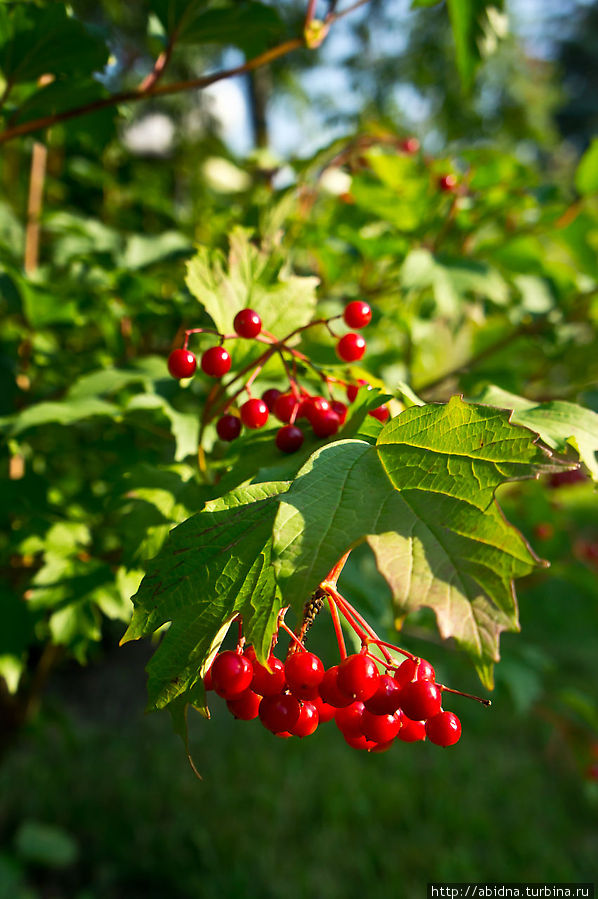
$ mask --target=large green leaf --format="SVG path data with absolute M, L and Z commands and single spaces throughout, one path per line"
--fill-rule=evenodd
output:
M 135 613 L 123 641 L 150 634 L 169 620 L 172 625 L 149 666 L 148 692 L 151 707 L 163 707 L 184 692 L 193 698 L 194 687 L 199 686 L 199 702 L 202 697 L 199 674 L 211 652 L 216 651 L 232 618 L 238 613 L 243 615 L 245 634 L 262 655 L 267 651 L 282 603 L 271 562 L 272 528 L 278 510 L 276 498 L 288 485 L 283 482 L 244 487 L 206 505 L 205 509 L 174 529 L 163 550 L 149 566 L 148 571 L 134 599 Z
M 18 3 L 0 10 L 0 69 L 7 81 L 14 83 L 31 81 L 43 75 L 50 73 L 56 77 L 65 76 L 86 76 L 102 69 L 107 61 L 109 53 L 107 45 L 99 38 L 87 31 L 81 22 L 67 14 L 65 4 L 57 1 L 40 7 L 31 3 Z
M 539 563 L 520 534 L 507 523 L 492 497 L 503 481 L 533 476 L 545 465 L 546 453 L 537 447 L 529 430 L 511 424 L 505 411 L 469 404 L 454 396 L 448 405 L 412 406 L 383 428 L 375 445 L 357 438 L 330 443 L 314 453 L 289 487 L 283 482 L 243 487 L 214 502 L 173 531 L 161 553 L 154 559 L 135 599 L 135 613 L 125 640 L 150 634 L 170 620 L 171 628 L 149 669 L 150 704 L 161 707 L 187 691 L 192 700 L 196 687 L 201 693 L 200 674 L 235 613 L 243 614 L 246 637 L 266 652 L 280 608 L 291 604 L 299 614 L 307 598 L 345 552 L 367 539 L 373 550 L 380 570 L 392 588 L 396 611 L 400 616 L 426 605 L 434 609 L 442 636 L 452 637 L 471 654 L 485 682 L 491 682 L 491 663 L 498 658 L 499 633 L 519 628 L 512 579 L 529 573 Z
M 575 184 L 578 190 L 582 194 L 590 194 L 598 192 L 598 138 L 594 138 L 590 146 L 586 151 L 580 161 L 575 174 Z
M 598 482 L 598 413 L 573 403 L 562 401 L 554 401 L 539 403 L 508 392 L 493 385 L 486 388 L 479 398 L 480 401 L 507 409 L 513 410 L 512 421 L 527 427 L 539 434 L 542 440 L 550 447 L 561 452 L 567 452 L 567 445 L 572 446 L 578 453 L 581 461 L 586 465 L 594 480 Z

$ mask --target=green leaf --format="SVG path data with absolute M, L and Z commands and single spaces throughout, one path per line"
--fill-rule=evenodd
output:
M 199 441 L 199 415 L 195 413 L 181 413 L 174 409 L 166 399 L 156 394 L 145 393 L 133 396 L 127 405 L 127 412 L 151 409 L 160 409 L 170 421 L 171 431 L 176 443 L 175 456 L 175 461 L 181 461 L 190 455 L 196 455 Z
M 176 231 L 165 231 L 158 235 L 146 235 L 134 234 L 129 237 L 122 258 L 118 261 L 126 270 L 137 270 L 159 262 L 176 259 L 191 254 L 192 250 L 192 245 L 187 237 Z
M 148 689 L 150 706 L 160 708 L 185 693 L 192 696 L 208 657 L 217 651 L 232 619 L 239 612 L 243 617 L 245 634 L 261 655 L 265 655 L 275 628 L 281 601 L 271 562 L 272 527 L 278 509 L 276 499 L 287 483 L 246 486 L 206 505 L 205 509 L 173 529 L 163 550 L 148 566 L 148 571 L 134 599 L 135 611 L 123 642 L 150 634 L 170 620 L 172 624 L 148 667 Z
M 182 41 L 188 43 L 230 45 L 238 47 L 249 56 L 254 56 L 276 43 L 284 36 L 285 30 L 281 19 L 276 9 L 263 3 L 243 1 L 221 9 L 211 9 L 193 19 L 181 32 Z
M 469 89 L 472 84 L 476 68 L 482 58 L 492 52 L 496 45 L 498 38 L 504 35 L 505 21 L 501 13 L 503 6 L 502 0 L 447 0 L 448 8 L 455 44 L 457 66 L 464 88 Z
M 563 453 L 567 451 L 567 445 L 572 446 L 578 453 L 581 461 L 586 465 L 593 479 L 598 482 L 598 414 L 577 404 L 561 401 L 538 403 L 510 393 L 493 385 L 486 388 L 478 399 L 482 402 L 513 410 L 512 421 L 529 428 L 539 434 L 541 438 L 549 447 Z
M 382 429 L 375 445 L 359 439 L 331 442 L 313 454 L 289 488 L 282 482 L 243 487 L 207 505 L 204 510 L 173 530 L 163 550 L 152 563 L 136 597 L 134 617 L 124 639 L 137 639 L 173 622 L 149 669 L 150 705 L 160 708 L 183 694 L 202 703 L 200 677 L 236 613 L 242 613 L 246 638 L 266 653 L 280 607 L 290 605 L 300 614 L 306 600 L 344 553 L 367 539 L 375 554 L 378 566 L 392 589 L 397 617 L 427 605 L 434 609 L 442 637 L 452 637 L 471 654 L 487 683 L 491 677 L 491 663 L 498 658 L 499 633 L 519 628 L 512 580 L 530 572 L 539 563 L 520 534 L 507 522 L 492 498 L 497 487 L 507 480 L 535 476 L 545 465 L 546 453 L 534 444 L 534 434 L 511 423 L 505 411 L 465 403 L 457 396 L 446 405 L 412 406 Z
M 25 820 L 20 826 L 15 836 L 15 848 L 18 856 L 30 863 L 48 868 L 62 868 L 70 866 L 76 861 L 78 854 L 78 847 L 73 837 L 60 827 L 50 824 L 29 820 Z
M 114 417 L 120 415 L 120 410 L 115 406 L 103 400 L 92 398 L 60 402 L 43 402 L 33 405 L 14 416 L 0 418 L 0 430 L 5 429 L 12 437 L 32 427 L 53 423 L 67 425 L 95 416 L 103 416 Z
M 250 242 L 250 232 L 241 228 L 234 228 L 230 236 L 230 250 L 227 262 L 219 252 L 211 252 L 206 248 L 201 248 L 187 266 L 187 287 L 206 310 L 221 333 L 233 333 L 233 319 L 240 309 L 251 307 L 262 317 L 263 328 L 282 338 L 297 328 L 307 324 L 313 319 L 316 306 L 316 294 L 317 278 L 294 276 L 277 265 L 273 271 L 268 256 Z
M 598 192 L 598 138 L 594 138 L 579 162 L 575 175 L 575 185 L 580 194 L 585 195 L 592 194 Z
M 45 74 L 51 73 L 57 78 L 62 76 L 81 77 L 102 69 L 108 60 L 109 50 L 103 41 L 86 30 L 82 23 L 67 14 L 65 5 L 60 2 L 54 2 L 41 7 L 28 3 L 18 3 L 3 11 L 3 20 L 0 24 L 0 34 L 2 41 L 0 48 L 0 69 L 7 80 L 12 83 L 32 81 Z

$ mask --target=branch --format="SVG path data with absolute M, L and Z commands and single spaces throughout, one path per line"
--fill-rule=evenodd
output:
M 46 116 L 8 129 L 0 133 L 0 144 L 20 136 L 26 135 L 62 122 L 126 102 L 134 101 L 172 94 L 193 89 L 203 89 L 221 80 L 249 72 L 293 51 L 305 45 L 302 38 L 294 38 L 260 54 L 242 65 L 191 80 L 176 82 L 166 85 L 152 84 L 149 89 L 136 89 L 115 94 L 72 109 Z

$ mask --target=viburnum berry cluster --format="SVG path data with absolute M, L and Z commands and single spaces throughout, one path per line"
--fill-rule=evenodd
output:
M 336 583 L 348 553 L 320 585 L 306 605 L 300 627 L 296 633 L 285 623 L 286 608 L 281 611 L 266 667 L 259 663 L 253 646 L 246 644 L 243 636 L 242 619 L 238 618 L 239 634 L 236 649 L 219 652 L 204 678 L 205 688 L 223 698 L 234 717 L 243 720 L 259 719 L 263 726 L 279 737 L 305 737 L 314 733 L 319 725 L 333 720 L 351 748 L 373 752 L 385 752 L 397 740 L 405 742 L 427 741 L 445 747 L 455 744 L 461 737 L 461 724 L 457 715 L 442 708 L 443 693 L 459 694 L 489 705 L 488 701 L 437 683 L 434 669 L 429 662 L 379 638 L 361 615 L 337 589 Z M 326 668 L 319 657 L 305 648 L 305 637 L 316 616 L 326 603 L 329 607 L 340 653 L 339 663 Z M 341 626 L 341 617 L 361 640 L 361 651 L 348 655 Z M 280 629 L 288 634 L 290 641 L 284 661 L 275 654 Z M 397 661 L 396 653 L 405 658 Z
M 203 423 L 216 419 L 216 431 L 221 440 L 229 442 L 238 438 L 244 427 L 251 430 L 262 429 L 273 415 L 281 425 L 275 435 L 276 446 L 284 453 L 293 453 L 300 448 L 304 440 L 304 431 L 299 422 L 305 419 L 318 439 L 325 439 L 337 433 L 347 418 L 347 404 L 334 395 L 335 390 L 344 389 L 348 403 L 353 402 L 360 386 L 367 383 L 346 381 L 326 374 L 306 355 L 291 344 L 293 338 L 316 326 L 325 326 L 336 341 L 336 352 L 342 362 L 353 363 L 362 359 L 366 351 L 366 341 L 358 331 L 368 325 L 372 317 L 371 307 L 363 301 L 355 300 L 346 305 L 343 314 L 325 319 L 317 319 L 279 339 L 263 328 L 259 313 L 249 308 L 241 309 L 234 318 L 234 334 L 223 334 L 212 329 L 198 328 L 186 330 L 183 347 L 171 351 L 167 365 L 172 376 L 179 379 L 192 377 L 197 369 L 197 357 L 187 347 L 192 334 L 214 334 L 220 343 L 205 350 L 200 359 L 201 370 L 209 377 L 220 380 L 231 371 L 232 357 L 223 344 L 227 341 L 242 339 L 255 341 L 264 345 L 264 351 L 252 362 L 211 393 L 205 407 Z M 268 388 L 257 398 L 253 393 L 255 382 L 267 361 L 276 354 L 281 360 L 288 382 L 284 389 Z M 298 367 L 316 377 L 323 385 L 325 396 L 314 393 L 299 381 Z M 331 323 L 342 318 L 347 327 L 355 330 L 338 337 Z M 383 422 L 389 418 L 389 408 L 384 404 L 370 413 Z

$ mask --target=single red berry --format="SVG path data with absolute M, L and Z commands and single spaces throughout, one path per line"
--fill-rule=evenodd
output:
M 217 433 L 221 440 L 229 442 L 235 440 L 240 435 L 242 427 L 241 421 L 238 416 L 231 414 L 226 414 L 219 419 L 216 424 Z
M 300 399 L 298 407 L 296 416 L 296 420 L 303 419 L 309 419 L 311 414 L 312 404 L 313 397 L 306 395 Z
M 341 426 L 344 424 L 347 416 L 347 408 L 345 404 L 339 401 L 334 400 L 331 404 L 331 409 L 336 413 L 339 418 L 339 422 Z
M 323 679 L 319 686 L 319 694 L 323 701 L 337 709 L 349 706 L 354 700 L 345 693 L 341 691 L 338 685 L 338 674 L 339 666 L 333 666 L 326 671 Z
M 359 390 L 362 386 L 368 386 L 367 382 L 361 379 L 359 379 L 357 384 L 350 384 L 346 386 L 346 392 L 349 402 L 353 402 L 356 398 Z
M 401 727 L 401 720 L 398 714 L 393 714 L 377 715 L 365 709 L 362 718 L 362 731 L 367 738 L 378 743 L 384 743 L 393 740 L 399 732 Z
M 579 469 L 565 471 L 555 473 L 549 476 L 549 485 L 553 488 L 557 488 L 570 485 L 576 483 L 586 481 L 587 478 L 583 471 Z
M 238 312 L 234 319 L 233 326 L 236 333 L 240 336 L 246 338 L 253 338 L 257 336 L 261 330 L 262 324 L 260 316 L 252 309 L 247 308 Z
M 287 694 L 275 694 L 277 695 L 264 696 L 261 701 L 259 709 L 259 717 L 263 725 L 274 733 L 283 733 L 290 732 L 298 720 L 300 711 L 300 705 L 298 700 L 294 696 Z
M 390 415 L 390 411 L 387 405 L 383 405 L 372 410 L 368 414 L 371 416 L 384 423 L 389 419 Z
M 304 439 L 304 435 L 300 428 L 289 424 L 282 427 L 278 430 L 275 440 L 276 445 L 281 451 L 289 454 L 297 451 L 301 446 Z
M 286 682 L 283 662 L 271 654 L 268 660 L 268 664 L 270 671 L 264 666 L 253 660 L 253 678 L 251 684 L 251 689 L 255 692 L 263 696 L 281 693 L 285 686 Z
M 240 410 L 241 419 L 244 425 L 251 429 L 259 429 L 265 425 L 269 416 L 268 408 L 264 401 L 260 399 L 255 398 L 247 400 L 241 407 Z
M 438 714 L 441 709 L 441 690 L 439 686 L 431 681 L 422 680 L 409 683 L 403 688 L 401 695 L 401 708 L 408 717 L 416 721 L 428 719 Z
M 306 418 L 311 422 L 313 422 L 313 418 L 327 411 L 331 410 L 331 404 L 329 400 L 319 396 L 315 396 L 308 398 L 305 402 L 304 413 Z
M 323 700 L 319 694 L 315 699 L 311 701 L 318 711 L 319 719 L 319 723 L 325 723 L 333 719 L 335 715 L 336 708 Z
M 457 177 L 453 174 L 446 174 L 439 177 L 437 182 L 439 187 L 441 191 L 446 192 L 453 192 L 457 186 Z
M 271 388 L 264 391 L 261 398 L 266 404 L 270 412 L 273 412 L 275 403 L 279 396 L 281 396 L 281 391 L 275 388 Z
M 224 376 L 231 368 L 231 358 L 228 352 L 221 346 L 216 346 L 210 348 L 204 352 L 201 358 L 201 366 L 204 373 L 211 377 L 220 378 Z
M 302 703 L 298 719 L 291 731 L 292 735 L 300 737 L 305 737 L 313 734 L 317 729 L 319 722 L 319 715 L 315 704 L 311 702 L 307 701 Z
M 372 696 L 376 692 L 380 676 L 374 662 L 363 653 L 350 655 L 340 663 L 338 674 L 338 685 L 339 689 L 355 699 L 364 701 Z
M 236 698 L 227 700 L 227 706 L 229 710 L 235 718 L 248 721 L 257 718 L 261 699 L 262 698 L 250 689 L 247 689 Z
M 534 532 L 535 536 L 539 539 L 545 540 L 550 539 L 554 536 L 554 529 L 553 525 L 549 522 L 541 522 L 536 524 L 534 528 Z
M 362 301 L 352 301 L 345 309 L 343 315 L 344 320 L 348 327 L 355 329 L 360 329 L 366 326 L 370 323 L 372 316 L 372 312 L 370 306 L 366 303 Z
M 297 689 L 301 691 L 317 688 L 323 679 L 325 671 L 324 667 L 318 656 L 310 652 L 304 652 L 298 651 L 289 656 L 285 663 L 285 671 L 286 681 L 289 687 L 293 692 Z
M 225 651 L 216 656 L 212 668 L 212 681 L 215 692 L 226 700 L 236 698 L 250 687 L 253 676 L 253 670 L 252 665 L 248 658 L 233 651 Z
M 214 689 L 212 679 L 212 671 L 211 666 L 206 673 L 204 677 L 204 688 L 206 692 L 210 691 Z
M 445 747 L 456 744 L 460 738 L 461 734 L 461 724 L 459 718 L 453 713 L 449 711 L 442 711 L 427 720 L 425 727 L 427 736 L 430 742 Z
M 433 666 L 426 660 L 414 657 L 405 659 L 395 672 L 394 679 L 401 688 L 412 681 L 428 680 L 435 681 L 435 672 Z
M 411 155 L 417 153 L 420 147 L 420 143 L 418 139 L 414 137 L 409 137 L 403 141 L 401 145 L 401 149 L 406 153 Z
M 169 356 L 168 361 L 168 370 L 173 377 L 179 379 L 191 377 L 196 370 L 197 362 L 195 355 L 189 350 L 179 348 L 172 351 Z
M 355 749 L 369 751 L 371 751 L 378 745 L 373 741 L 368 740 L 364 735 L 354 736 L 347 735 L 343 733 L 343 737 L 348 745 Z
M 340 420 L 338 415 L 331 409 L 320 411 L 313 411 L 311 415 L 311 422 L 313 431 L 316 437 L 322 439 L 333 435 L 339 430 L 340 424 Z
M 274 404 L 273 410 L 274 414 L 281 422 L 286 423 L 290 422 L 294 409 L 298 406 L 298 401 L 294 395 L 290 393 L 288 394 L 281 394 L 277 399 Z
M 360 701 L 355 701 L 348 706 L 337 710 L 334 717 L 336 725 L 345 736 L 357 737 L 363 735 L 362 720 L 364 712 L 364 703 Z
M 401 728 L 397 737 L 404 742 L 415 742 L 424 740 L 426 736 L 426 727 L 424 721 L 415 721 L 409 718 L 402 712 L 400 712 L 401 724 Z
M 341 360 L 348 363 L 358 361 L 364 356 L 366 349 L 366 341 L 360 334 L 350 333 L 343 336 L 338 342 L 336 349 L 337 354 Z
M 382 674 L 379 679 L 376 691 L 370 698 L 365 701 L 365 706 L 367 710 L 374 714 L 379 715 L 392 714 L 397 711 L 400 705 L 400 699 L 401 689 L 398 683 L 394 678 L 387 674 Z

